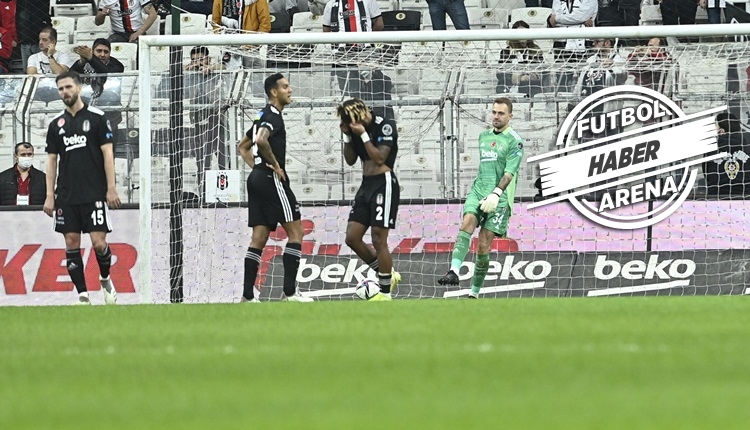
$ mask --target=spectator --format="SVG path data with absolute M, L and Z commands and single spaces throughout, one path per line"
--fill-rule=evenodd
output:
M 548 27 L 590 27 L 594 25 L 594 21 L 598 12 L 598 0 L 553 0 L 552 11 L 547 21 Z M 556 60 L 562 62 L 576 62 L 584 60 L 586 53 L 586 48 L 585 39 L 568 39 L 564 42 L 554 42 L 554 46 L 556 53 Z M 575 80 L 576 72 L 565 72 L 561 74 L 559 84 L 562 91 L 569 91 Z
M 603 89 L 624 83 L 627 76 L 625 72 L 625 61 L 617 52 L 615 41 L 611 39 L 596 39 L 592 49 L 594 53 L 586 60 L 587 66 L 581 74 L 580 79 L 579 86 L 581 90 L 581 96 L 585 97 Z M 600 104 L 591 111 L 591 115 L 597 115 L 614 111 L 622 107 L 620 102 L 615 101 Z M 592 136 L 596 138 L 607 136 L 620 131 L 618 129 L 614 130 L 607 128 L 602 135 Z
M 110 16 L 110 21 L 113 33 L 107 38 L 112 42 L 136 42 L 139 36 L 145 34 L 158 18 L 157 10 L 151 0 L 129 0 L 129 9 L 122 10 L 122 0 L 100 0 L 99 9 L 95 17 L 95 25 L 103 25 L 106 16 Z M 147 16 L 144 21 L 144 12 Z
M 722 13 L 726 6 L 726 0 L 699 0 L 699 6 L 707 11 L 708 20 L 710 24 L 722 24 Z
M 43 205 L 46 198 L 46 177 L 45 173 L 33 167 L 34 148 L 29 142 L 21 142 L 16 145 L 14 154 L 15 162 L 14 166 L 0 173 L 0 205 Z
M 0 0 L 0 74 L 7 73 L 10 69 L 10 62 L 13 50 L 18 45 L 18 38 L 16 30 L 16 0 Z
M 664 48 L 664 42 L 659 38 L 651 38 L 646 47 L 638 47 L 628 56 L 627 61 L 628 72 L 634 79 L 634 84 L 658 91 L 663 91 L 663 85 L 662 78 L 665 74 L 664 65 L 671 59 Z
M 352 98 L 357 98 L 369 102 L 368 104 L 375 115 L 388 119 L 395 119 L 393 107 L 382 102 L 392 100 L 392 80 L 380 70 L 374 69 L 371 70 L 367 69 L 351 73 L 349 83 L 347 94 Z
M 356 19 L 352 20 L 345 8 L 349 7 L 345 0 L 329 0 L 322 16 L 323 32 L 359 32 L 382 31 L 384 27 L 380 9 L 375 0 L 364 0 L 356 2 L 356 8 L 353 12 Z M 369 50 L 373 46 L 366 44 L 342 44 L 338 46 L 337 52 L 341 57 L 338 62 L 337 66 L 352 68 L 357 66 L 356 56 L 360 51 Z M 349 71 L 335 71 L 341 91 L 348 92 L 349 82 L 358 78 L 359 72 L 355 70 Z
M 51 26 L 51 19 L 49 13 L 48 2 L 23 0 L 17 3 L 16 14 L 16 28 L 23 66 L 23 70 L 27 70 L 29 57 L 32 55 L 40 52 L 39 39 L 39 35 L 42 29 Z
M 526 7 L 540 7 L 551 8 L 552 6 L 553 0 L 525 0 Z
M 450 18 L 456 30 L 469 30 L 470 28 L 464 0 L 426 0 L 428 5 L 433 30 L 446 30 L 446 13 Z
M 244 4 L 236 0 L 215 0 L 213 7 L 212 20 L 215 32 L 219 32 L 223 29 L 230 31 L 242 30 L 243 31 L 269 33 L 271 30 L 271 18 L 268 0 L 244 0 Z M 246 51 L 242 57 L 243 66 L 247 68 L 260 68 L 264 67 L 264 62 L 262 59 L 259 46 L 248 46 Z
M 662 16 L 662 21 L 663 25 L 690 25 L 695 24 L 695 18 L 699 0 L 656 0 L 660 2 L 660 8 Z
M 69 70 L 74 61 L 69 55 L 56 49 L 57 41 L 57 31 L 51 27 L 44 27 L 39 34 L 39 44 L 40 52 L 34 54 L 29 57 L 26 73 L 31 75 L 36 74 L 59 74 Z
M 586 61 L 588 68 L 582 75 L 582 94 L 584 97 L 605 88 L 624 83 L 626 77 L 625 70 L 625 61 L 619 54 L 615 46 L 615 41 L 611 39 L 596 39 L 593 45 L 593 54 Z
M 497 73 L 498 82 L 496 88 L 496 94 L 512 92 L 524 93 L 528 98 L 542 91 L 543 83 L 543 73 L 537 70 L 533 71 L 529 70 L 533 65 L 543 63 L 542 49 L 532 40 L 513 40 L 508 42 L 507 47 L 500 52 L 500 64 L 504 66 Z M 512 25 L 512 29 L 530 29 L 529 25 L 524 21 L 517 21 Z M 510 65 L 511 72 L 507 71 Z M 517 87 L 516 91 L 511 87 Z
M 213 5 L 212 20 L 214 27 L 217 31 L 222 27 L 229 29 L 240 29 L 246 31 L 268 33 L 271 29 L 271 25 L 269 4 L 267 0 L 244 0 L 244 4 L 235 0 L 216 0 Z
M 202 194 L 204 189 L 204 180 L 205 170 L 211 169 L 213 155 L 217 153 L 218 169 L 222 170 L 227 168 L 227 152 L 225 135 L 227 128 L 227 121 L 223 100 L 225 95 L 222 76 L 216 72 L 225 69 L 224 63 L 213 63 L 208 48 L 204 46 L 196 46 L 191 49 L 190 56 L 190 63 L 184 68 L 187 72 L 185 79 L 186 96 L 195 107 L 190 110 L 191 121 L 194 126 L 196 139 L 194 144 L 198 177 L 198 184 Z
M 105 90 L 106 77 L 101 74 L 124 73 L 124 65 L 115 58 L 111 57 L 111 44 L 108 39 L 100 38 L 94 41 L 91 48 L 83 45 L 74 47 L 72 51 L 80 56 L 70 69 L 77 72 L 81 75 L 83 85 L 90 85 L 92 90 L 90 105 L 94 106 L 113 105 L 120 105 L 121 95 L 120 90 Z M 122 121 L 121 111 L 107 111 L 106 115 L 115 136 L 118 124 Z M 96 77 L 86 77 L 94 74 L 100 75 Z
M 345 19 L 345 14 L 347 15 L 353 12 L 344 12 L 349 5 L 343 0 L 329 0 L 322 15 L 323 29 L 324 32 L 360 32 L 379 31 L 383 30 L 383 21 L 378 4 L 375 0 L 365 0 L 356 2 L 357 8 L 353 13 L 356 18 L 353 23 L 351 19 Z
M 750 192 L 750 150 L 747 146 L 750 142 L 750 138 L 742 129 L 739 119 L 731 113 L 719 113 L 716 118 L 719 135 L 717 143 L 720 152 L 728 153 L 724 158 L 708 161 L 703 164 L 704 175 L 708 194 L 727 196 L 747 196 Z

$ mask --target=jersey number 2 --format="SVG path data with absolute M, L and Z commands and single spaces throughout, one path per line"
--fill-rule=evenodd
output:
M 376 220 L 378 221 L 382 221 L 383 219 L 383 207 L 381 206 L 376 206 Z

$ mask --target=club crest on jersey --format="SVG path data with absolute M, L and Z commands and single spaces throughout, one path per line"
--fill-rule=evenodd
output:
M 496 145 L 496 141 L 493 141 L 490 145 L 491 147 L 495 147 Z
M 382 134 L 385 136 L 390 136 L 393 132 L 392 126 L 389 124 L 384 124 L 382 128 Z
M 383 195 L 384 194 L 380 193 L 376 196 L 376 204 L 378 205 L 382 205 L 383 203 Z
M 90 131 L 90 124 L 89 120 L 85 120 L 82 125 L 82 128 L 84 132 L 86 132 Z
M 65 119 L 63 118 L 59 118 L 57 122 L 57 126 L 62 128 L 65 123 Z

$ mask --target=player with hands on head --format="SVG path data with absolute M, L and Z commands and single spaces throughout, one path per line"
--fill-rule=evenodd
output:
M 48 216 L 54 217 L 55 231 L 63 234 L 65 239 L 68 273 L 79 295 L 79 304 L 90 304 L 84 273 L 84 265 L 80 248 L 81 232 L 89 234 L 100 270 L 100 282 L 106 304 L 115 304 L 117 298 L 115 289 L 110 278 L 112 254 L 106 240 L 107 234 L 112 231 L 109 209 L 119 207 L 121 203 L 115 185 L 114 136 L 103 111 L 85 104 L 80 96 L 82 86 L 80 76 L 75 71 L 67 71 L 57 76 L 56 81 L 60 96 L 66 106 L 65 110 L 52 119 L 47 132 L 46 150 L 48 157 L 46 166 L 47 194 L 43 209 Z
M 286 151 L 286 130 L 281 111 L 292 102 L 292 89 L 287 79 L 279 72 L 268 77 L 264 83 L 265 92 L 269 100 L 268 104 L 257 114 L 252 126 L 241 139 L 238 148 L 243 159 L 252 169 L 247 180 L 248 204 L 248 226 L 252 227 L 252 237 L 244 259 L 244 273 L 242 302 L 258 303 L 259 299 L 255 295 L 255 284 L 263 250 L 271 232 L 280 224 L 288 236 L 288 240 L 282 256 L 284 269 L 283 300 L 295 302 L 313 302 L 312 298 L 301 295 L 295 285 L 301 257 L 301 244 L 303 236 L 300 208 L 284 170 Z
M 390 229 L 395 228 L 400 194 L 400 185 L 393 171 L 398 149 L 398 139 L 396 123 L 393 119 L 387 119 L 374 115 L 369 107 L 360 99 L 349 99 L 338 106 L 337 113 L 341 120 L 340 127 L 343 134 L 343 154 L 347 164 L 352 167 L 359 158 L 362 162 L 363 176 L 361 185 L 355 196 L 348 220 L 345 243 L 373 270 L 377 273 L 380 291 L 371 301 L 386 301 L 392 299 L 391 292 L 401 280 L 400 274 L 393 269 L 393 262 L 388 246 L 388 234 Z M 364 243 L 363 236 L 370 226 L 374 250 Z
M 523 140 L 510 126 L 512 115 L 512 102 L 507 98 L 499 98 L 494 101 L 492 108 L 492 128 L 480 133 L 479 140 L 480 163 L 478 173 L 466 198 L 463 210 L 463 216 L 457 239 L 454 245 L 450 268 L 446 274 L 437 281 L 441 285 L 458 285 L 460 268 L 469 250 L 471 237 L 475 229 L 480 226 L 475 268 L 469 298 L 477 298 L 489 268 L 489 254 L 491 243 L 496 236 L 505 237 L 507 233 L 508 222 L 511 215 L 518 171 L 524 154 Z

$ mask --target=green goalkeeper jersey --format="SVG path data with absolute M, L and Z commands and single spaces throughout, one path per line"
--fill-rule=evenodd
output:
M 507 127 L 503 132 L 496 134 L 492 128 L 482 132 L 479 137 L 479 152 L 480 158 L 478 175 L 473 184 L 473 190 L 482 196 L 489 195 L 498 184 L 505 173 L 513 174 L 513 179 L 501 197 L 501 203 L 504 199 L 511 208 L 514 199 L 518 170 L 524 154 L 523 145 L 523 140 L 511 127 Z

